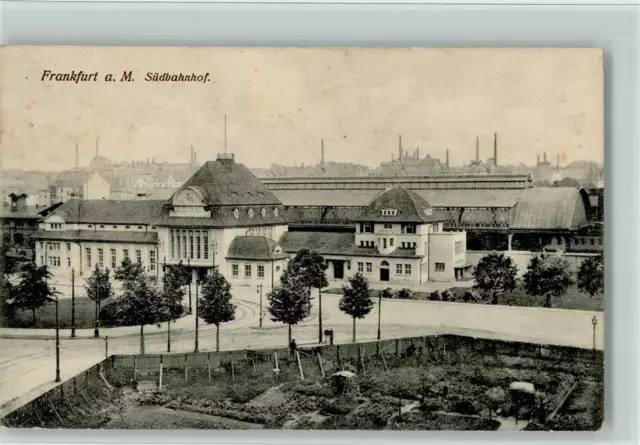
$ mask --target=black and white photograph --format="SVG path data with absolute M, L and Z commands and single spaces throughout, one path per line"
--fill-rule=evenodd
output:
M 5 428 L 148 430 L 281 430 L 598 431 L 604 422 L 604 51 L 596 48 L 190 47 L 0 46 L 0 233 L 0 425 Z

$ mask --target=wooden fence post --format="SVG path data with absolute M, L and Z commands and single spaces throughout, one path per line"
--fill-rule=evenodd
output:
M 159 375 L 159 383 L 158 385 L 159 389 L 162 389 L 163 383 L 163 355 L 160 355 Z
M 235 381 L 235 375 L 234 362 L 232 358 L 230 363 L 231 367 L 232 381 Z
M 325 373 L 324 371 L 320 353 L 317 354 L 320 370 L 321 370 L 321 374 L 323 378 L 325 377 Z
M 136 381 L 137 369 L 137 358 L 135 355 L 133 358 L 134 365 L 133 368 L 133 381 Z
M 185 378 L 185 382 L 188 382 L 188 354 L 185 354 L 184 371 Z
M 358 353 L 359 357 L 359 361 L 360 361 L 363 372 L 366 372 L 362 348 L 362 345 L 359 345 Z
M 301 380 L 304 380 L 304 376 L 303 369 L 302 367 L 300 358 L 299 351 L 296 350 L 296 359 L 298 364 Z
M 208 379 L 210 383 L 212 380 L 211 371 L 211 352 L 207 353 L 207 359 L 208 375 Z

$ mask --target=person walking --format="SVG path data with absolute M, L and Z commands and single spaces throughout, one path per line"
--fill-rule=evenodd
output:
M 292 339 L 292 340 L 289 345 L 290 355 L 290 357 L 294 358 L 297 350 L 297 345 L 295 339 Z

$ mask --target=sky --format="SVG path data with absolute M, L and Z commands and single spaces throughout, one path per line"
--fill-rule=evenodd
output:
M 545 153 L 554 163 L 558 155 L 562 165 L 579 159 L 602 163 L 604 158 L 603 52 L 598 49 L 536 49 L 330 48 L 37 47 L 7 46 L 0 48 L 0 156 L 3 168 L 54 171 L 75 166 L 75 143 L 79 148 L 79 163 L 86 166 L 95 154 L 98 137 L 100 154 L 116 162 L 152 159 L 170 162 L 188 162 L 192 145 L 201 162 L 225 151 L 224 118 L 227 114 L 227 150 L 234 153 L 237 161 L 253 168 L 267 168 L 273 163 L 288 165 L 314 164 L 320 161 L 320 140 L 324 139 L 326 161 L 357 163 L 373 167 L 397 155 L 399 134 L 406 149 L 444 159 L 446 148 L 450 151 L 450 165 L 462 165 L 475 157 L 476 136 L 480 141 L 480 158 L 493 157 L 493 133 L 498 133 L 499 163 L 535 165 L 536 155 Z M 210 83 L 145 83 L 146 72 L 209 74 Z M 98 73 L 97 82 L 78 83 L 41 81 L 44 69 L 56 73 L 79 72 Z M 123 71 L 133 71 L 134 82 L 120 82 Z M 107 73 L 114 73 L 115 82 L 103 81 Z

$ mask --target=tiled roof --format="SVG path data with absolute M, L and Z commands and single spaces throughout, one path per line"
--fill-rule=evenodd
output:
M 268 238 L 260 236 L 238 236 L 233 239 L 229 247 L 226 257 L 228 259 L 268 260 L 272 260 L 288 258 L 288 255 L 280 248 L 276 242 Z
M 44 210 L 40 207 L 32 206 L 27 206 L 22 208 L 18 210 L 12 211 L 10 205 L 0 206 L 0 218 L 11 219 L 38 219 L 42 217 L 39 211 Z
M 32 237 L 33 239 L 40 240 L 82 241 L 103 242 L 109 243 L 120 242 L 142 244 L 156 244 L 158 237 L 156 232 L 118 231 L 94 231 L 90 230 L 66 231 L 52 231 L 38 230 Z
M 94 223 L 117 224 L 151 224 L 160 218 L 164 205 L 164 201 L 156 200 L 87 200 L 73 199 L 66 202 L 52 213 L 62 215 L 66 222 L 75 223 Z
M 252 205 L 277 205 L 281 204 L 274 194 L 254 176 L 246 166 L 236 163 L 232 160 L 220 160 L 216 161 L 207 161 L 182 187 L 194 187 L 201 192 L 206 204 L 215 206 Z
M 413 191 L 398 187 L 384 191 L 376 196 L 367 207 L 361 218 L 362 221 L 391 222 L 413 222 L 417 223 L 430 222 L 440 220 L 440 218 L 433 216 L 431 205 L 423 198 Z M 398 212 L 394 215 L 384 215 L 380 212 L 385 209 L 392 209 Z
M 511 211 L 509 225 L 511 229 L 521 229 L 575 230 L 587 223 L 587 215 L 588 197 L 582 189 L 556 187 L 538 187 L 529 189 L 523 191 L 518 202 Z
M 306 231 L 294 232 L 288 231 L 283 234 L 278 242 L 287 253 L 295 253 L 302 249 L 307 249 L 317 252 L 322 255 L 358 256 L 383 257 L 390 257 L 411 258 L 416 257 L 415 253 L 415 249 L 397 249 L 390 254 L 381 254 L 374 248 L 362 248 L 355 245 L 355 234 L 346 232 L 304 232 Z
M 274 206 L 265 206 L 266 214 L 263 218 L 261 211 L 263 207 L 214 207 L 210 208 L 211 217 L 173 216 L 165 213 L 153 223 L 158 226 L 179 227 L 184 227 L 188 226 L 199 227 L 246 227 L 267 226 L 282 225 L 287 223 L 284 214 L 284 209 L 278 206 L 278 217 L 274 216 Z M 234 209 L 238 209 L 238 218 L 234 217 Z M 249 217 L 249 209 L 253 210 L 253 217 Z

